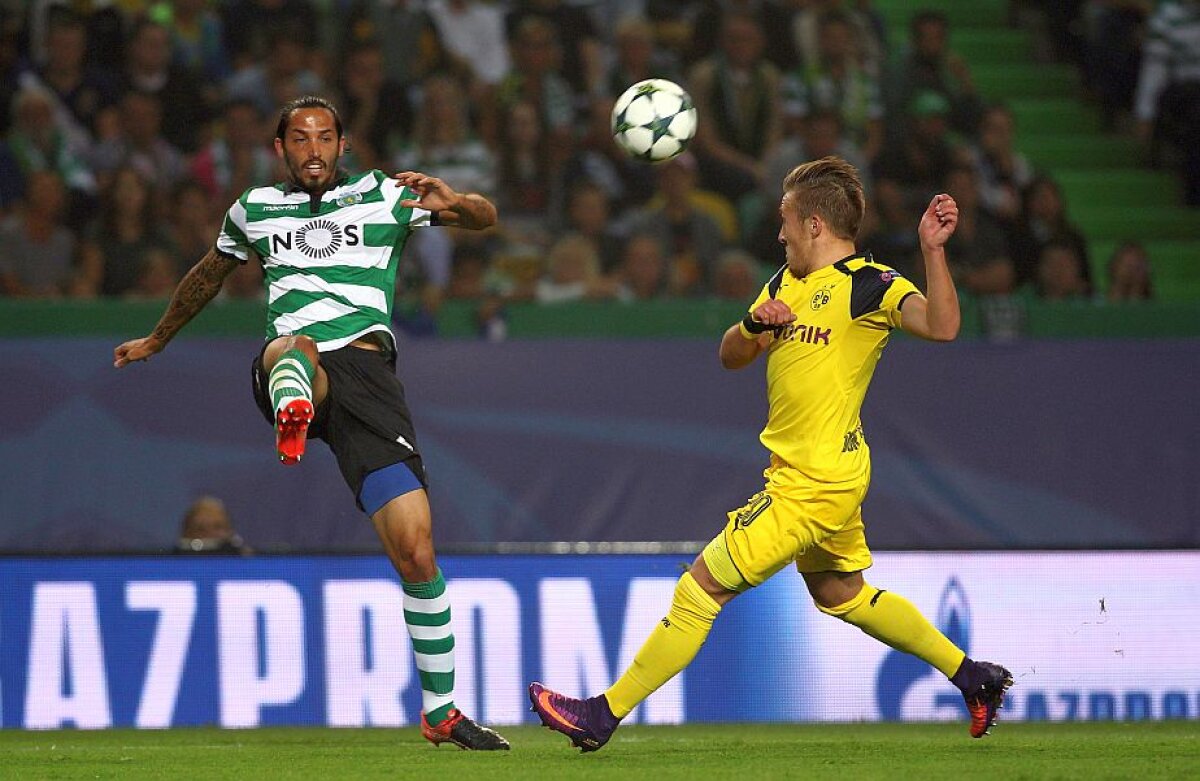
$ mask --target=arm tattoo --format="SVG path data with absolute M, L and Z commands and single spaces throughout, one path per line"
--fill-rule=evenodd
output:
M 167 309 L 152 332 L 152 336 L 165 344 L 173 338 L 220 290 L 224 280 L 238 265 L 237 260 L 221 254 L 214 249 L 208 252 L 184 277 L 177 286 Z

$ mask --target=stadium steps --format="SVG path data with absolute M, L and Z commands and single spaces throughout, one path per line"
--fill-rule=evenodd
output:
M 1033 39 L 1026 31 L 1010 28 L 1004 2 L 957 3 L 953 0 L 931 0 L 917 4 L 885 0 L 876 3 L 888 20 L 905 22 L 917 6 L 943 9 L 951 21 L 951 43 L 969 61 L 979 93 L 988 99 L 1001 100 L 1011 107 L 1017 123 L 1017 146 L 1039 169 L 1049 173 L 1060 183 L 1070 217 L 1087 236 L 1094 280 L 1103 288 L 1108 260 L 1121 240 L 1138 239 L 1148 248 L 1157 297 L 1165 301 L 1200 301 L 1200 210 L 1182 206 L 1180 183 L 1174 172 L 1146 169 L 1142 150 L 1133 139 L 1103 132 L 1099 111 L 1083 102 L 1077 73 L 1069 66 L 1033 62 Z
M 916 2 L 909 0 L 875 0 L 872 6 L 886 21 L 893 40 L 903 39 L 907 34 L 909 20 L 917 11 L 933 10 L 945 14 L 952 28 L 1006 28 L 1009 17 L 1009 0 L 973 0 L 966 2 L 959 0 L 923 0 Z
M 1056 64 L 1031 63 L 1015 52 L 1010 62 L 975 64 L 970 54 L 966 53 L 971 62 L 971 70 L 975 85 L 980 94 L 992 99 L 1006 100 L 1017 97 L 1037 97 L 1066 99 L 1078 93 L 1080 86 L 1078 74 L 1072 66 Z
M 1054 167 L 1054 178 L 1058 181 L 1069 208 L 1107 205 L 1116 202 L 1124 203 L 1140 208 L 1151 206 L 1174 207 L 1181 203 L 1182 192 L 1179 179 L 1170 172 L 1133 168 L 1100 169 L 1068 167 L 1057 163 Z M 1200 213 L 1195 217 L 1200 223 Z
M 1101 130 L 1101 122 L 1099 114 L 1089 106 L 1059 98 L 1036 97 L 1038 98 L 1014 97 L 1006 101 L 1012 110 L 1016 119 L 1018 134 L 1039 133 L 1069 134 L 1078 137 L 1097 137 Z
M 1083 169 L 1093 173 L 1102 169 L 1120 169 L 1136 165 L 1143 159 L 1143 153 L 1136 142 L 1125 137 L 1079 133 L 1021 132 L 1016 144 L 1038 169 L 1064 168 L 1069 169 Z

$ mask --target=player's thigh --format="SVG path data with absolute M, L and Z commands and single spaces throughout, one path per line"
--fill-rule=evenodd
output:
M 709 543 L 702 555 L 710 573 L 723 586 L 732 591 L 740 591 L 760 584 L 804 553 L 839 531 L 853 514 L 863 494 L 855 488 L 817 483 L 804 477 L 789 467 L 773 467 L 767 470 L 767 486 L 741 507 L 729 513 L 729 519 L 722 532 Z
M 819 541 L 796 557 L 796 569 L 807 577 L 811 573 L 833 573 L 844 574 L 860 572 L 870 567 L 872 563 L 872 556 L 866 540 L 861 508 L 856 507 L 845 524 L 834 533 Z

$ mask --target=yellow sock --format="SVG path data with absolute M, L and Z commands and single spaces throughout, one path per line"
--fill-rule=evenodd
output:
M 957 647 L 928 621 L 913 604 L 903 597 L 865 584 L 857 596 L 845 603 L 833 608 L 818 607 L 821 611 L 855 625 L 867 634 L 896 649 L 913 655 L 927 662 L 949 678 L 955 673 L 965 657 L 965 653 Z
M 682 670 L 689 664 L 703 644 L 721 607 L 697 582 L 689 572 L 684 574 L 677 583 L 671 606 L 666 617 L 659 623 L 638 652 L 629 668 L 605 693 L 613 714 L 621 719 L 652 693 Z

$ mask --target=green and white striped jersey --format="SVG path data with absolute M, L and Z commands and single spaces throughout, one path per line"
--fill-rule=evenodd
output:
M 268 289 L 267 338 L 300 333 L 313 338 L 321 352 L 337 349 L 366 334 L 383 331 L 395 345 L 390 326 L 398 259 L 413 228 L 432 224 L 430 211 L 399 207 L 401 201 L 417 197 L 408 187 L 400 187 L 382 171 L 373 170 L 341 180 L 316 201 L 306 191 L 287 184 L 250 188 L 228 210 L 216 243 L 217 251 L 247 261 L 251 252 L 262 260 Z

